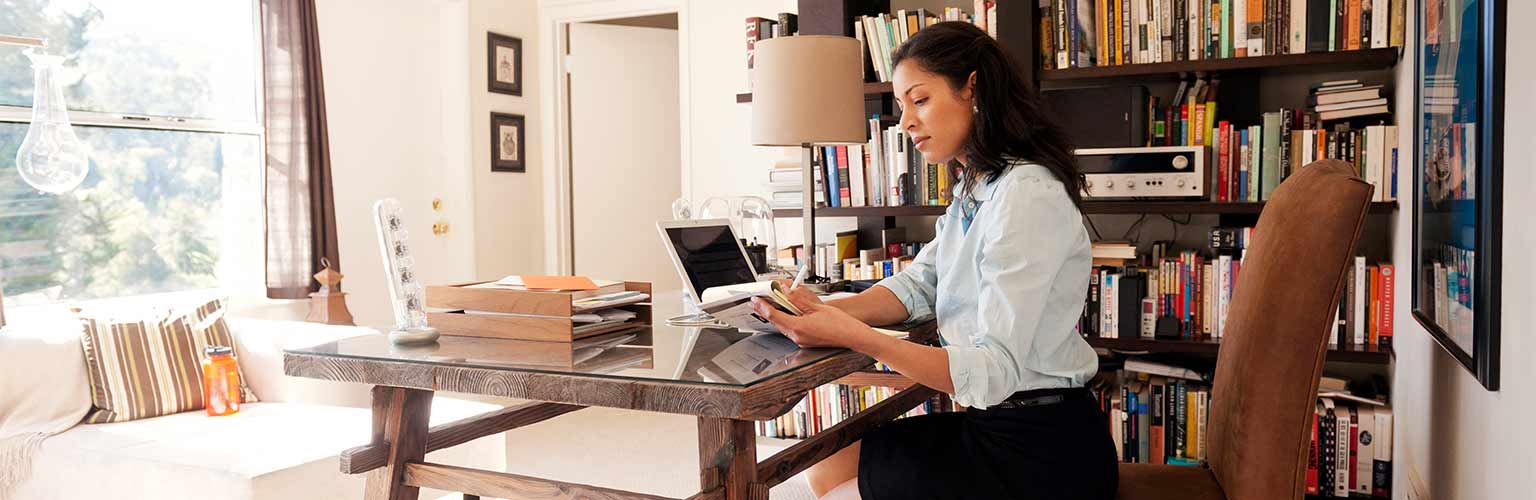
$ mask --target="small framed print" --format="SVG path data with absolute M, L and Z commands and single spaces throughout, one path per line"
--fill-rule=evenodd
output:
M 522 96 L 522 42 L 519 38 L 488 32 L 488 73 L 488 91 L 518 96 Z
M 491 113 L 491 170 L 495 172 L 525 172 L 525 117 L 521 115 L 498 113 Z

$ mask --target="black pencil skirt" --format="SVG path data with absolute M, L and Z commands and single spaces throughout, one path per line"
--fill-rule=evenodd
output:
M 988 499 L 1113 500 L 1118 482 L 1117 458 L 1105 415 L 1087 389 L 1075 389 L 1064 401 L 1047 405 L 933 414 L 891 421 L 867 433 L 862 440 L 858 476 L 859 491 L 864 500 L 931 499 Z

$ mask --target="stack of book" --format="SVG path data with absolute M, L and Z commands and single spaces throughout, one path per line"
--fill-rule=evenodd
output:
M 769 202 L 772 208 L 801 208 L 803 204 L 803 170 L 798 160 L 782 160 L 776 162 L 768 172 L 768 177 L 765 185 L 770 193 Z M 817 205 L 824 205 L 826 199 L 821 184 L 820 177 L 817 176 L 812 190 Z
M 975 12 L 984 14 L 974 16 L 957 7 L 947 7 L 943 9 L 942 16 L 926 8 L 898 10 L 892 13 L 855 17 L 852 28 L 854 36 L 868 49 L 862 53 L 865 81 L 890 82 L 894 71 L 890 56 L 896 48 L 904 43 L 920 30 L 939 22 L 956 21 L 972 23 L 995 37 L 996 11 L 995 3 L 991 1 L 975 0 Z
M 1353 496 L 1390 497 L 1391 487 L 1393 418 L 1391 408 L 1380 402 L 1339 392 L 1320 394 L 1312 420 L 1312 429 L 1307 458 L 1306 481 L 1306 494 L 1326 497 L 1349 498 Z
M 1376 345 L 1387 347 L 1391 345 L 1394 333 L 1393 320 L 1395 269 L 1391 263 L 1368 264 L 1365 256 L 1356 256 L 1351 266 L 1346 273 L 1346 291 L 1340 301 L 1334 337 L 1330 342 L 1337 345 Z
M 1446 244 L 1433 244 L 1424 249 L 1428 260 L 1424 265 L 1425 283 L 1433 285 L 1432 300 L 1424 300 L 1425 313 L 1434 318 L 1439 325 L 1447 325 L 1454 338 L 1471 338 L 1473 327 L 1474 296 L 1472 292 L 1474 283 L 1472 271 L 1475 267 L 1476 252 Z
M 942 206 L 948 204 L 952 196 L 953 177 L 949 169 L 937 164 L 924 163 L 922 155 L 913 148 L 910 138 L 896 126 L 885 127 L 879 115 L 869 119 L 870 138 L 867 144 L 813 147 L 813 170 L 819 191 L 817 205 L 830 207 L 905 206 Z M 794 197 L 786 194 L 775 198 L 788 200 Z M 782 174 L 785 179 L 792 174 Z
M 1381 94 L 1382 85 L 1364 85 L 1358 80 L 1343 80 L 1322 83 L 1313 87 L 1311 95 L 1308 99 L 1308 104 L 1322 121 L 1328 121 L 1365 116 L 1389 114 L 1388 99 Z
M 1405 24 L 1405 0 L 1043 0 L 1042 5 L 1042 41 L 1039 54 L 1043 69 L 1059 69 L 1365 49 L 1403 46 Z

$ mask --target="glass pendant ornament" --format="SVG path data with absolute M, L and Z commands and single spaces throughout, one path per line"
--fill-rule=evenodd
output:
M 87 147 L 76 136 L 70 123 L 59 76 L 63 57 L 29 51 L 27 55 L 33 64 L 35 81 L 31 124 L 16 156 L 16 167 L 23 180 L 40 191 L 57 194 L 74 189 L 84 180 L 88 172 L 89 162 Z

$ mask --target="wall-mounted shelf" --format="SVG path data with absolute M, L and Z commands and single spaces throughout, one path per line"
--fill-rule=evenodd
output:
M 1117 338 L 1085 337 L 1089 344 L 1095 347 L 1119 351 L 1159 353 L 1182 353 L 1215 356 L 1220 349 L 1220 341 L 1214 339 L 1172 340 L 1129 338 Z M 1392 356 L 1391 348 L 1372 345 L 1331 345 L 1326 353 L 1326 360 L 1330 362 L 1377 364 L 1384 365 L 1390 363 Z
M 1185 73 L 1277 70 L 1291 73 L 1302 71 L 1377 69 L 1390 69 L 1398 62 L 1400 50 L 1394 46 L 1388 48 L 1235 58 L 1205 59 L 1201 60 L 1045 70 L 1040 71 L 1040 81 L 1047 81 L 1139 77 L 1154 75 L 1176 75 Z
M 891 82 L 878 82 L 870 83 L 866 82 L 864 84 L 864 93 L 867 99 L 873 96 L 879 96 L 883 94 L 891 94 L 893 91 Z M 752 93 L 738 93 L 736 96 L 736 103 L 748 103 L 752 101 Z
M 1083 213 L 1091 214 L 1258 214 L 1264 206 L 1263 202 L 1154 201 L 1084 201 Z M 816 217 L 885 217 L 908 216 L 936 216 L 945 213 L 947 206 L 899 206 L 895 207 L 854 207 L 838 208 L 824 207 L 815 209 Z M 1376 202 L 1371 204 L 1369 212 L 1375 214 L 1393 213 L 1397 208 L 1397 202 Z M 796 218 L 802 215 L 802 209 L 774 209 L 776 218 Z

